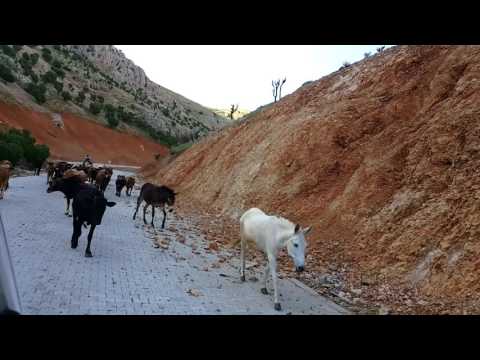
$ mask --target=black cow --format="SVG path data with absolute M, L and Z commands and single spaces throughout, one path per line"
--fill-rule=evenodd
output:
M 143 210 L 143 219 L 145 224 L 147 224 L 145 214 L 146 216 L 146 210 L 148 206 L 152 206 L 152 216 L 151 225 L 154 226 L 155 207 L 161 207 L 163 211 L 164 215 L 162 224 L 162 228 L 164 228 L 166 219 L 166 213 L 165 206 L 173 206 L 175 202 L 175 195 L 178 195 L 174 191 L 166 186 L 159 186 L 149 183 L 145 183 L 141 188 L 140 194 L 137 200 L 137 206 L 133 217 L 134 221 L 140 205 L 144 200 L 146 203 Z M 170 211 L 173 211 L 173 207 Z
M 121 192 L 124 186 L 125 187 L 127 183 L 126 177 L 123 175 L 118 175 L 116 181 L 116 196 L 120 197 L 121 196 Z
M 75 249 L 78 245 L 78 240 L 81 234 L 81 229 L 82 225 L 86 227 L 90 224 L 90 229 L 88 235 L 88 242 L 85 253 L 85 257 L 92 257 L 90 247 L 95 227 L 100 224 L 107 206 L 112 207 L 117 203 L 107 201 L 102 192 L 92 185 L 83 183 L 74 178 L 67 179 L 54 179 L 47 190 L 47 194 L 56 191 L 60 191 L 67 196 L 73 194 L 73 232 L 71 240 L 71 248 Z

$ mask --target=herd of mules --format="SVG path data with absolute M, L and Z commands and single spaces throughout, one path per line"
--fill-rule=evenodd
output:
M 108 167 L 95 167 L 91 165 L 75 165 L 64 161 L 55 163 L 51 162 L 47 163 L 47 180 L 48 186 L 47 193 L 58 191 L 62 192 L 67 200 L 66 215 L 73 216 L 73 233 L 71 239 L 71 248 L 76 248 L 83 227 L 90 226 L 85 256 L 92 257 L 90 246 L 95 227 L 100 224 L 107 207 L 113 207 L 117 203 L 106 200 L 104 194 L 113 174 L 113 169 Z M 257 208 L 253 208 L 246 211 L 240 218 L 240 238 L 231 244 L 241 243 L 240 261 L 240 279 L 245 282 L 245 263 L 247 243 L 252 243 L 266 255 L 267 261 L 265 269 L 264 285 L 261 289 L 261 293 L 268 294 L 267 283 L 270 273 L 272 277 L 274 293 L 274 310 L 281 310 L 278 294 L 277 283 L 277 257 L 280 249 L 286 248 L 289 255 L 293 260 L 297 273 L 305 270 L 306 241 L 305 236 L 311 231 L 311 227 L 303 228 L 299 225 L 279 216 L 269 215 Z M 146 203 L 143 209 L 143 221 L 147 225 L 146 212 L 149 205 L 152 209 L 151 227 L 154 225 L 155 208 L 162 209 L 164 215 L 162 223 L 164 229 L 168 210 L 172 212 L 177 193 L 166 186 L 160 186 L 150 183 L 145 183 L 140 190 L 135 211 L 133 215 L 134 221 L 141 204 Z M 116 187 L 116 196 L 120 197 L 124 186 L 126 195 L 130 197 L 135 184 L 135 178 L 118 175 L 115 183 Z M 8 173 L 11 164 L 0 162 L 0 197 L 8 184 L 8 178 L 4 181 L 2 174 Z M 70 203 L 73 199 L 72 208 L 74 214 L 70 215 Z

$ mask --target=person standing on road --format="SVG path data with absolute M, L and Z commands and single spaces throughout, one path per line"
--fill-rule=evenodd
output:
M 82 165 L 85 166 L 86 166 L 88 162 L 89 166 L 93 166 L 93 163 L 88 154 L 87 154 L 84 159 Z

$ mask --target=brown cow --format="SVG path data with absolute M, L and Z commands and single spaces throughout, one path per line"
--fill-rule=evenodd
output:
M 8 189 L 8 186 L 11 169 L 13 168 L 12 163 L 8 160 L 2 160 L 4 161 L 0 161 L 0 199 L 3 199 L 5 191 Z
M 102 170 L 98 171 L 95 181 L 97 188 L 103 192 L 105 191 L 110 181 L 111 177 L 113 174 L 113 170 L 110 168 L 103 168 Z
M 75 180 L 75 182 L 81 183 L 85 183 L 87 180 L 87 176 L 84 171 L 80 171 L 73 169 L 67 169 L 62 177 L 62 179 L 67 180 Z M 70 211 L 70 206 L 73 196 L 74 195 L 70 196 L 65 195 L 66 201 L 66 206 L 65 215 L 71 217 L 72 217 L 72 215 Z M 59 180 L 57 177 L 55 180 Z
M 131 176 L 129 176 L 128 178 L 127 176 L 126 190 L 126 194 L 127 196 L 131 196 L 131 192 L 135 184 L 135 178 Z

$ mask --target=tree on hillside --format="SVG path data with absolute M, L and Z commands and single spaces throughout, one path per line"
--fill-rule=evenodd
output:
M 44 84 L 40 84 L 28 83 L 24 89 L 26 91 L 35 98 L 35 99 L 39 104 L 43 104 L 46 100 L 45 94 L 46 92 L 46 88 Z
M 25 159 L 36 169 L 39 169 L 50 155 L 50 151 L 48 145 L 42 145 L 37 144 L 29 146 L 25 149 L 24 155 Z
M 279 101 L 281 97 L 281 89 L 283 85 L 286 81 L 286 78 L 282 79 L 284 80 L 279 79 L 275 81 L 273 79 L 272 82 L 272 91 L 274 99 L 274 102 L 277 102 L 277 96 Z
M 48 146 L 44 145 L 35 144 L 35 139 L 28 130 L 9 129 L 7 132 L 0 134 L 0 159 L 10 160 L 15 165 L 19 160 L 23 159 L 35 168 L 39 168 L 48 157 L 50 153 Z
M 0 78 L 7 82 L 15 82 L 16 79 L 9 68 L 2 64 L 0 64 Z
M 232 103 L 229 116 L 233 121 L 233 117 L 234 113 L 238 111 L 238 103 L 236 106 L 233 104 Z

